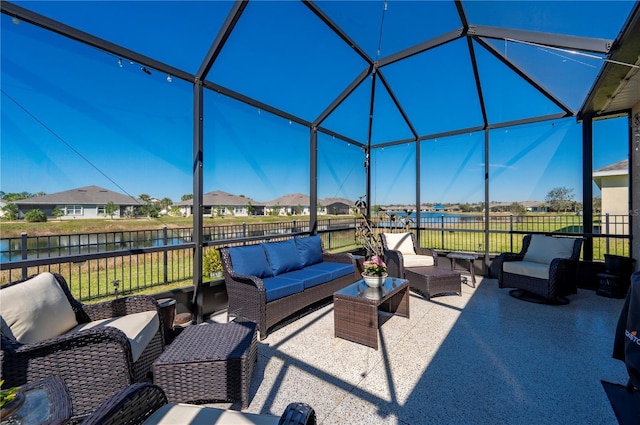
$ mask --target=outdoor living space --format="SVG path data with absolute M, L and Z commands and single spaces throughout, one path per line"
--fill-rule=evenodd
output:
M 308 402 L 316 411 L 318 422 L 323 424 L 526 423 L 571 424 L 618 424 L 617 420 L 600 380 L 626 385 L 629 376 L 623 363 L 611 357 L 615 328 L 624 300 L 597 296 L 593 290 L 579 289 L 569 305 L 560 307 L 524 302 L 509 296 L 508 290 L 498 289 L 496 279 L 480 278 L 475 288 L 463 284 L 463 295 L 437 296 L 428 300 L 412 292 L 410 298 L 410 319 L 381 313 L 379 350 L 334 337 L 333 303 L 328 303 L 270 333 L 267 339 L 258 342 L 258 360 L 254 369 L 247 412 L 279 414 L 292 401 Z M 220 314 L 210 320 L 226 322 L 226 314 Z M 240 408 L 223 402 L 214 406 Z

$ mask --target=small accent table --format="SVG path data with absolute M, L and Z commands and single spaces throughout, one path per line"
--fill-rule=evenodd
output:
M 153 363 L 153 382 L 163 389 L 169 401 L 181 403 L 189 402 L 198 403 L 221 400 L 240 401 L 243 409 L 247 408 L 249 403 L 249 393 L 254 365 L 257 359 L 256 323 L 251 322 L 232 322 L 228 323 L 215 323 L 187 326 Z
M 163 298 L 157 300 L 160 309 L 160 313 L 162 317 L 164 325 L 164 330 L 165 344 L 168 345 L 173 341 L 174 337 L 174 323 L 176 312 L 176 300 L 172 298 Z
M 7 418 L 2 418 L 1 425 L 57 425 L 65 423 L 71 418 L 72 412 L 71 398 L 67 388 L 63 380 L 57 376 L 52 376 L 28 384 L 23 386 L 23 390 L 26 398 L 23 404 L 19 407 L 17 411 Z
M 409 318 L 409 281 L 405 279 L 394 278 L 388 277 L 381 287 L 370 287 L 360 280 L 334 293 L 334 328 L 335 336 L 368 346 L 378 350 L 378 332 L 379 328 L 378 315 L 378 309 L 396 314 L 403 317 Z
M 478 254 L 470 253 L 450 252 L 445 256 L 451 260 L 451 270 L 454 270 L 455 266 L 455 260 L 464 260 L 469 261 L 469 270 L 471 277 L 472 287 L 475 288 L 476 282 L 474 265 L 474 261 L 478 258 Z

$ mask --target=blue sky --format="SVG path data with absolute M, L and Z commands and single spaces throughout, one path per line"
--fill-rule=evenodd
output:
M 56 192 L 94 184 L 135 197 L 143 193 L 176 201 L 192 191 L 192 85 L 150 68 L 151 75 L 141 72 L 141 65 L 64 38 L 2 15 L 0 189 L 6 192 Z M 251 1 L 209 75 L 210 80 L 312 122 L 365 68 L 367 64 L 299 2 Z M 288 193 L 309 193 L 309 129 L 208 90 L 205 94 L 204 191 L 221 190 L 266 202 Z M 18 4 L 194 74 L 232 4 L 224 1 L 153 2 L 22 1 Z M 576 199 L 581 200 L 581 129 L 572 118 L 490 131 L 490 199 L 495 201 L 542 200 L 550 189 L 559 186 L 573 187 Z M 419 134 L 432 134 L 481 125 L 482 121 L 466 40 L 458 40 L 381 69 Z M 414 2 L 389 1 L 380 35 L 383 1 L 319 2 L 319 6 L 372 58 L 383 57 L 461 26 L 452 1 Z M 616 37 L 634 2 L 480 2 L 463 2 L 471 23 L 611 39 Z M 420 195 L 422 202 L 475 202 L 484 200 L 484 132 L 422 141 Z M 518 43 L 492 40 L 489 44 L 523 68 L 570 107 L 578 110 L 603 61 Z M 558 108 L 524 82 L 478 44 L 474 42 L 489 121 L 493 123 L 558 112 Z M 318 156 L 318 196 L 355 199 L 365 193 L 364 157 L 361 148 L 320 133 Z M 372 204 L 415 203 L 416 145 L 409 143 L 372 151 Z M 367 139 L 371 82 L 368 77 L 321 125 L 363 143 Z M 376 83 L 372 144 L 411 138 L 411 133 L 380 80 Z M 614 119 L 594 124 L 594 169 L 626 158 L 627 119 Z

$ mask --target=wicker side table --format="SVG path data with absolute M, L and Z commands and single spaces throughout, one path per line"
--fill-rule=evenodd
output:
M 423 295 L 428 299 L 434 295 L 446 293 L 456 293 L 462 296 L 461 278 L 459 272 L 431 266 L 419 267 L 405 268 L 405 277 L 409 280 L 411 289 Z
M 26 398 L 23 404 L 10 416 L 0 418 L 3 425 L 58 425 L 66 423 L 71 417 L 72 413 L 72 406 L 71 397 L 63 380 L 57 376 L 53 376 L 35 381 L 23 386 L 23 390 Z
M 200 403 L 216 401 L 240 401 L 243 409 L 249 405 L 249 392 L 253 368 L 257 358 L 256 324 L 252 322 L 217 323 L 189 326 L 182 331 L 153 364 L 153 382 L 164 390 L 168 400 L 172 402 L 183 402 Z

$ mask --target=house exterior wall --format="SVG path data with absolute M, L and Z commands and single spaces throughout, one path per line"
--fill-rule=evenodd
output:
M 602 232 L 612 234 L 627 235 L 629 231 L 628 222 L 629 203 L 628 192 L 628 175 L 617 175 L 615 176 L 603 176 L 601 182 L 602 204 L 601 208 L 602 214 Z

